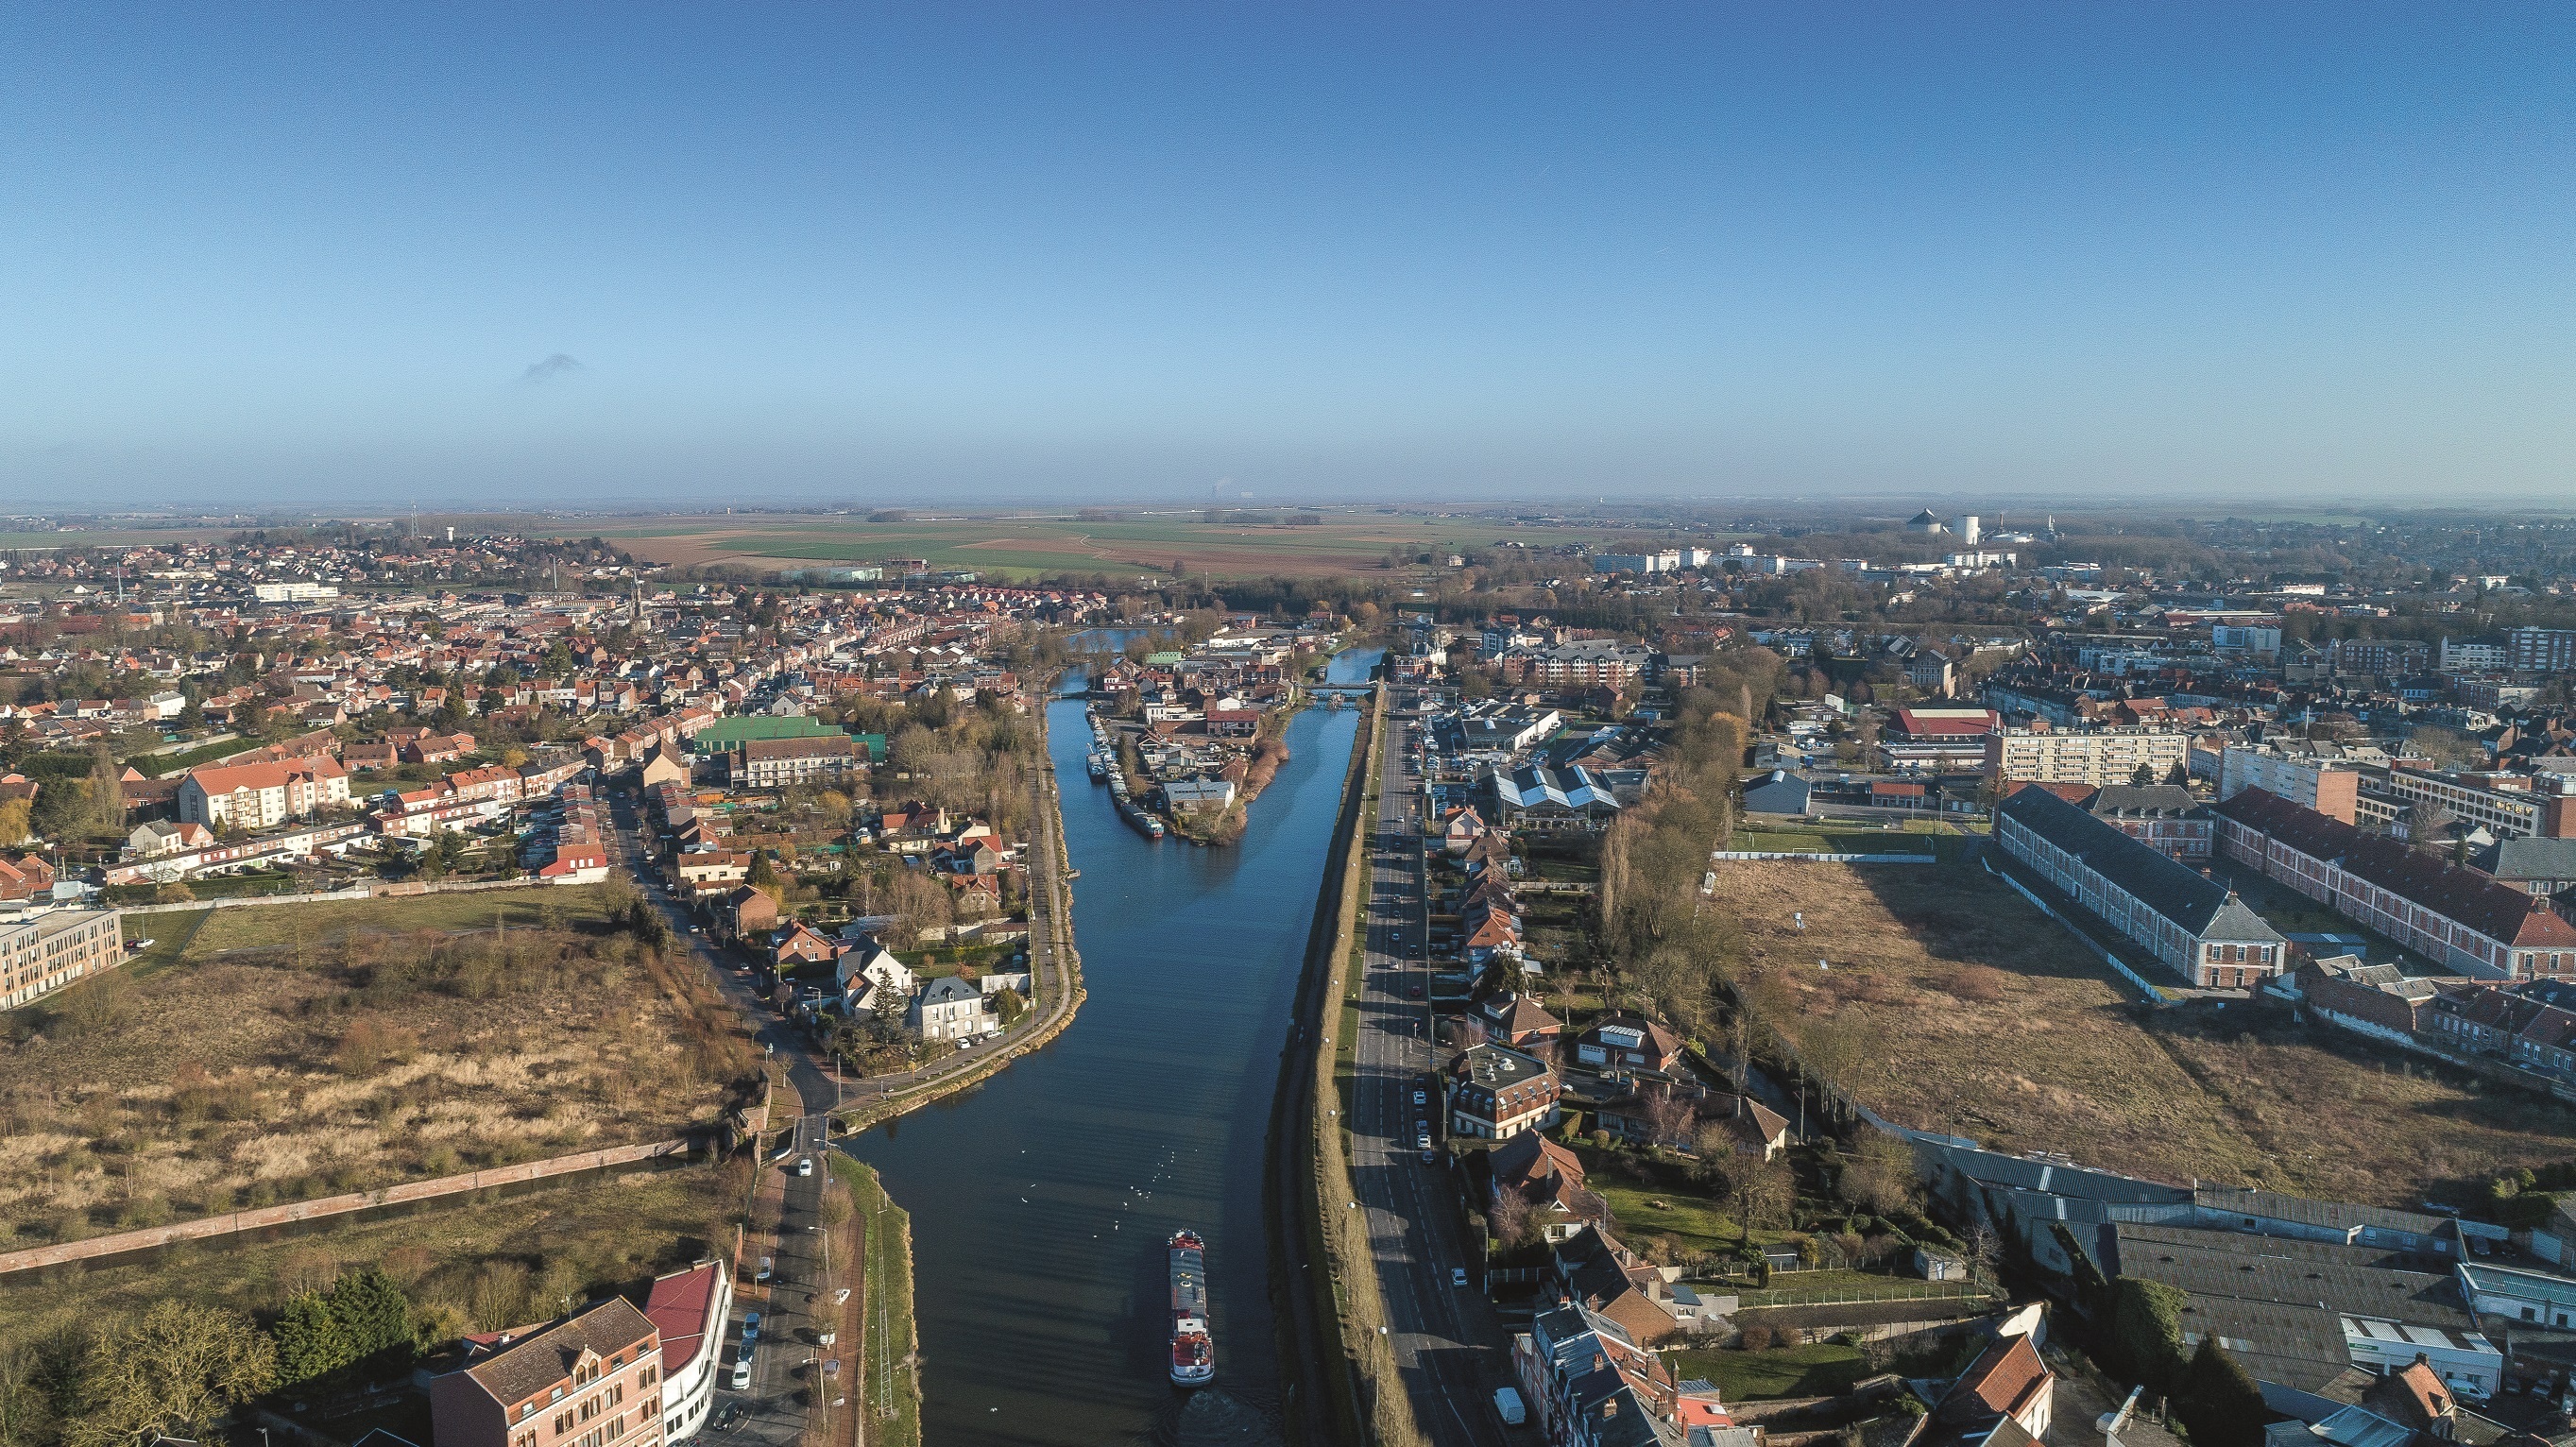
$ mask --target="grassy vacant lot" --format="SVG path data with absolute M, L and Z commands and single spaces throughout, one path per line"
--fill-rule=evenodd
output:
M 869 1436 L 888 1447 L 916 1447 L 920 1440 L 918 1378 L 906 1363 L 913 1346 L 913 1265 L 909 1249 L 908 1214 L 892 1202 L 872 1167 L 835 1151 L 830 1156 L 831 1170 L 849 1184 L 865 1238 L 864 1294 L 866 1319 L 854 1356 L 860 1386 L 859 1399 L 874 1420 Z
M 1719 1388 L 1724 1401 L 1838 1395 L 1871 1374 L 1860 1349 L 1824 1343 L 1754 1352 L 1720 1350 L 1675 1352 L 1668 1357 L 1677 1377 L 1707 1379 Z
M 766 568 L 876 562 L 891 557 L 919 557 L 936 568 L 1019 574 L 1067 572 L 1164 575 L 1179 561 L 1188 571 L 1223 577 L 1375 571 L 1391 548 L 1411 553 L 1482 547 L 1507 539 L 1537 550 L 1565 543 L 1628 539 L 1622 546 L 1638 547 L 1637 535 L 1575 528 L 1517 527 L 1495 520 L 1416 518 L 1349 512 L 1326 514 L 1322 525 L 1209 523 L 1187 516 L 1128 517 L 1113 521 L 1086 521 L 1062 516 L 976 519 L 877 524 L 850 517 L 659 519 L 601 529 L 602 535 L 642 558 L 673 564 L 739 563 Z
M 1718 864 L 1717 896 L 1740 914 L 1757 995 L 1802 1038 L 1825 1071 L 1882 1114 L 1905 1125 L 1976 1137 L 2001 1150 L 2062 1150 L 2085 1164 L 2177 1182 L 2204 1179 L 2391 1205 L 2414 1204 L 2439 1180 L 2576 1155 L 2576 1115 L 2517 1094 L 2488 1093 L 2247 1010 L 2201 1004 L 2151 1013 L 2057 925 L 1975 866 L 1873 867 L 1762 862 Z
M 227 909 L 150 917 L 159 944 L 134 975 L 118 971 L 12 1015 L 0 1040 L 0 1245 L 32 1244 L 670 1135 L 713 1121 L 754 1062 L 739 1026 L 684 957 L 665 958 L 602 923 L 596 891 L 541 891 L 396 902 Z M 520 916 L 505 938 L 489 932 L 496 906 Z
M 166 1297 L 266 1314 L 300 1290 L 327 1286 L 343 1268 L 379 1263 L 404 1282 L 417 1304 L 452 1309 L 459 1327 L 498 1328 L 552 1315 L 561 1295 L 623 1289 L 707 1255 L 730 1252 L 745 1179 L 740 1168 L 696 1167 L 625 1173 L 369 1221 L 334 1226 L 276 1240 L 238 1239 L 178 1247 L 150 1259 L 84 1270 L 72 1268 L 0 1278 L 0 1353 L 69 1328 L 95 1328 Z

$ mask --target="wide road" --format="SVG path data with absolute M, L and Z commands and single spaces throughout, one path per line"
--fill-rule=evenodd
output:
M 1405 727 L 1416 715 L 1399 708 L 1388 719 L 1381 759 L 1377 830 L 1370 843 L 1370 885 L 1354 1099 L 1353 1174 L 1368 1224 L 1398 1367 L 1426 1434 L 1444 1447 L 1515 1442 L 1491 1404 L 1493 1389 L 1512 1383 L 1507 1335 L 1481 1290 L 1480 1274 L 1457 1224 L 1457 1187 L 1443 1151 L 1426 1163 L 1418 1132 L 1426 1126 L 1437 1145 L 1442 1130 L 1425 941 L 1427 911 L 1419 778 Z M 1469 1284 L 1455 1285 L 1453 1271 L 1466 1270 Z

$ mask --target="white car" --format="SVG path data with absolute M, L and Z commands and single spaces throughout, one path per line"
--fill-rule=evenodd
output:
M 1418 1107 L 1427 1105 L 1427 1092 L 1421 1089 L 1416 1089 L 1412 1094 L 1412 1103 Z

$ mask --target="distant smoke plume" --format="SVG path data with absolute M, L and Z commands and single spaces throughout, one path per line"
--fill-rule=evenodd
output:
M 537 386 L 560 380 L 583 371 L 584 364 L 567 354 L 557 353 L 530 365 L 520 377 L 518 384 L 522 386 Z

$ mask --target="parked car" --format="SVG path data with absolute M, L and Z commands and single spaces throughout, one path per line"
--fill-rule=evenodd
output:
M 748 1389 L 751 1383 L 753 1364 L 753 1353 L 747 1348 L 738 1355 L 730 1380 L 731 1387 L 736 1391 Z
M 1417 1088 L 1412 1094 L 1412 1102 L 1417 1108 L 1426 1105 L 1428 1097 L 1425 1090 Z
M 742 1328 L 742 1338 L 746 1345 L 757 1341 L 761 1322 L 761 1314 L 756 1311 L 746 1312 Z
M 754 1277 L 755 1283 L 765 1283 L 771 1280 L 773 1273 L 773 1258 L 767 1257 L 761 1257 Z

